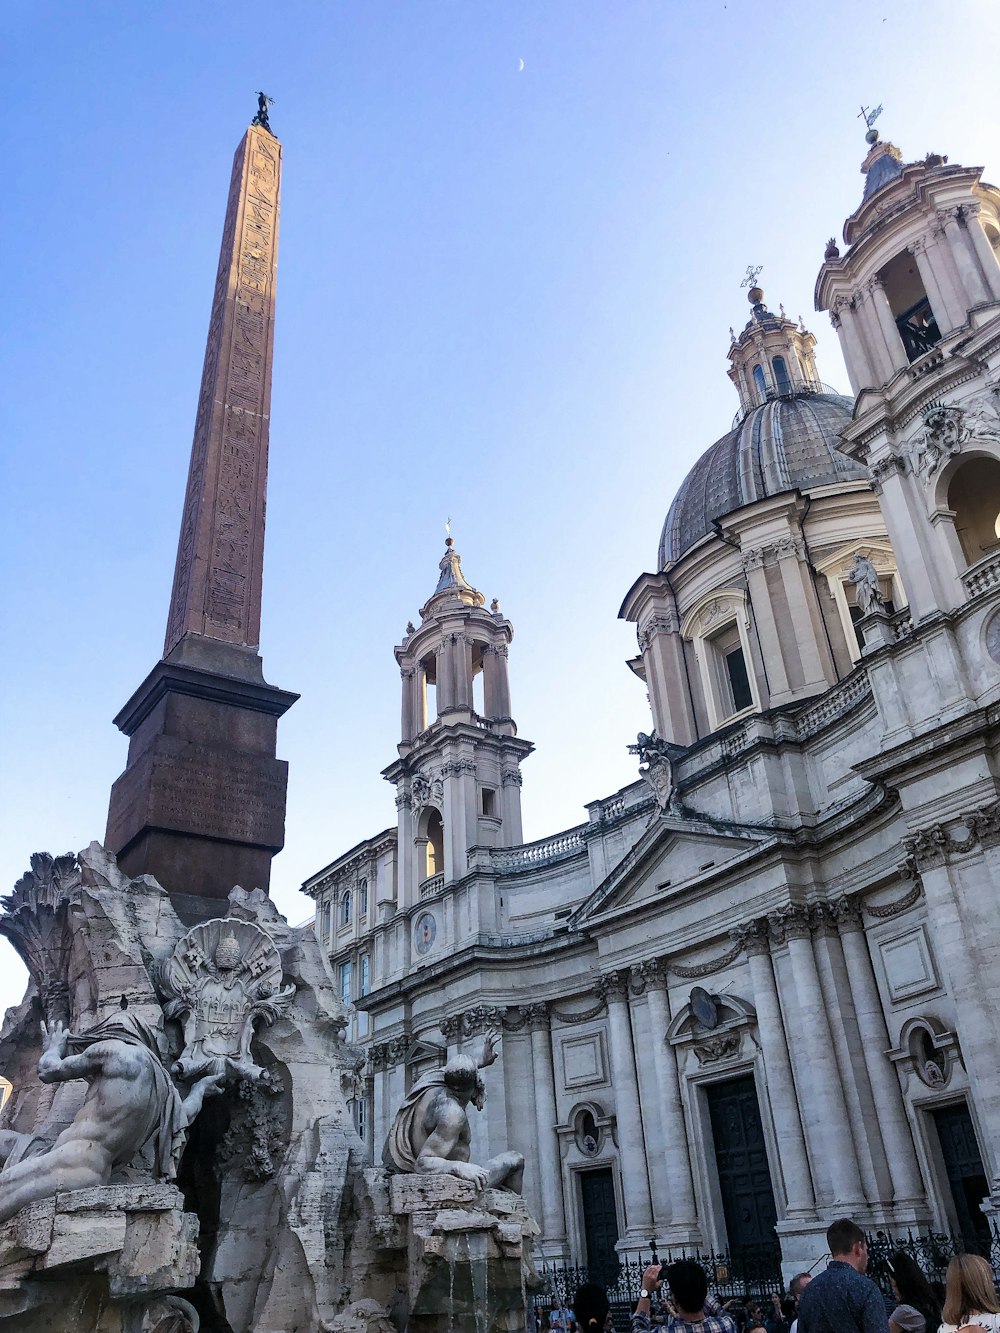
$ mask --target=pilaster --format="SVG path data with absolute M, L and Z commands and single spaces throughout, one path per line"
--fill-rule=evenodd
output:
M 629 1009 L 627 972 L 613 971 L 598 976 L 597 989 L 607 1003 L 611 1061 L 620 1157 L 623 1163 L 622 1184 L 626 1218 L 626 1230 L 618 1248 L 625 1251 L 638 1246 L 647 1246 L 653 1222 L 651 1199 L 646 1163 L 646 1138 L 638 1093 L 638 1082 Z

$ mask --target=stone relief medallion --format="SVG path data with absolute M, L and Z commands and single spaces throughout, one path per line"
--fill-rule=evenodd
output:
M 988 654 L 996 663 L 1000 665 L 1000 612 L 997 612 L 990 618 L 985 627 L 985 644 Z
M 211 1073 L 257 1080 L 265 1073 L 249 1053 L 255 1022 L 272 1023 L 290 1004 L 295 991 L 294 984 L 281 989 L 282 973 L 281 959 L 270 937 L 261 928 L 249 922 L 215 918 L 194 927 L 182 938 L 160 973 L 160 986 L 168 998 L 163 1010 L 168 1018 L 180 1018 L 184 1032 L 184 1049 L 173 1070 L 186 1080 Z
M 432 913 L 425 911 L 418 916 L 414 926 L 414 941 L 417 952 L 422 955 L 427 953 L 432 947 L 436 938 L 436 920 Z

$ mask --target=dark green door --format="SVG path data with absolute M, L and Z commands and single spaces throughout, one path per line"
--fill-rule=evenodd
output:
M 619 1264 L 615 1246 L 619 1236 L 613 1176 L 610 1168 L 592 1170 L 581 1173 L 580 1182 L 587 1266 L 595 1280 L 611 1283 L 615 1280 Z
M 988 1222 L 979 1205 L 989 1192 L 988 1184 L 972 1120 L 967 1105 L 963 1103 L 933 1111 L 949 1185 L 957 1216 L 959 1231 L 968 1249 L 979 1250 L 984 1243 L 989 1253 L 990 1235 Z
M 777 1215 L 755 1083 L 751 1075 L 708 1086 L 706 1090 L 714 1144 L 714 1150 L 732 1265 L 736 1271 L 765 1269 L 780 1257 L 780 1247 L 774 1230 Z

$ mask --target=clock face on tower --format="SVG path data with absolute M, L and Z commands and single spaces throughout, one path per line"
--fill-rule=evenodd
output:
M 432 913 L 425 911 L 417 917 L 414 928 L 414 940 L 416 949 L 419 954 L 426 954 L 433 946 L 436 936 L 436 920 Z

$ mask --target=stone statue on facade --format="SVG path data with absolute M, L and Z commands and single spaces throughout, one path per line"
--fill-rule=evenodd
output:
M 470 1104 L 482 1111 L 485 1099 L 485 1087 L 479 1071 L 497 1059 L 496 1034 L 491 1032 L 484 1037 L 482 1053 L 478 1061 L 467 1055 L 454 1055 L 445 1065 L 424 1075 L 414 1084 L 397 1114 L 383 1150 L 383 1163 L 390 1171 L 401 1173 L 427 1172 L 453 1175 L 471 1182 L 478 1188 L 505 1187 L 517 1193 L 521 1192 L 525 1158 L 519 1153 L 511 1151 L 500 1154 L 481 1166 L 471 1162 L 471 1129 L 467 1109 Z
M 629 752 L 638 756 L 640 763 L 639 773 L 651 789 L 661 812 L 666 813 L 671 804 L 674 794 L 674 779 L 672 763 L 671 748 L 668 742 L 656 736 L 639 732 L 636 743 L 628 746 Z
M 148 1145 L 151 1150 L 153 1174 L 168 1181 L 173 1178 L 187 1128 L 199 1112 L 205 1097 L 219 1090 L 220 1078 L 212 1073 L 197 1080 L 183 1099 L 174 1085 L 160 1055 L 155 1032 L 143 1019 L 122 1010 L 83 1034 L 73 1034 L 59 1021 L 43 1028 L 43 1051 L 38 1063 L 38 1075 L 43 1084 L 83 1079 L 90 1085 L 80 1109 L 49 1150 L 33 1155 L 37 1140 L 8 1131 L 4 1134 L 5 1165 L 0 1174 L 0 1222 L 6 1221 L 26 1205 L 68 1191 L 106 1186 L 116 1168 L 126 1166 Z
M 859 552 L 854 555 L 854 562 L 847 579 L 855 585 L 857 602 L 863 617 L 878 612 L 884 612 L 885 606 L 881 592 L 877 570 L 870 559 Z

